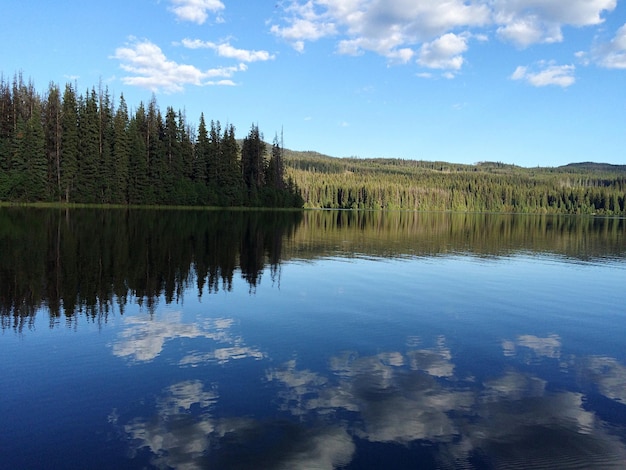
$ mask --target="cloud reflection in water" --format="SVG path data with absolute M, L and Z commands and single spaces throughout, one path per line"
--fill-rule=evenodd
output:
M 331 469 L 348 465 L 354 458 L 363 442 L 409 446 L 420 442 L 440 468 L 451 468 L 483 466 L 498 468 L 569 468 L 574 465 L 584 468 L 622 468 L 626 453 L 624 444 L 595 413 L 586 407 L 586 398 L 582 393 L 550 389 L 546 380 L 510 365 L 508 369 L 482 381 L 457 377 L 453 354 L 441 336 L 433 348 L 388 351 L 364 357 L 353 351 L 345 351 L 330 358 L 325 372 L 299 368 L 297 359 L 266 369 L 264 376 L 267 386 L 276 388 L 269 417 L 254 415 L 228 416 L 228 408 L 220 410 L 219 382 L 210 386 L 198 380 L 178 382 L 164 389 L 156 402 L 155 416 L 136 418 L 122 426 L 135 452 L 146 449 L 153 455 L 153 464 L 161 468 L 312 468 Z M 114 353 L 137 360 L 156 357 L 167 340 L 176 337 L 203 337 L 231 343 L 226 347 L 206 353 L 193 351 L 183 356 L 179 365 L 193 365 L 207 362 L 220 363 L 236 358 L 268 359 L 266 355 L 245 345 L 242 339 L 228 334 L 231 323 L 222 320 L 198 327 L 176 324 L 176 317 L 170 317 L 152 325 L 134 320 Z M 595 382 L 603 395 L 619 402 L 623 401 L 626 368 L 611 358 L 595 357 L 577 361 L 581 373 Z M 551 360 L 560 358 L 562 341 L 558 336 L 519 335 L 515 340 L 502 341 L 503 355 L 527 363 L 528 358 Z M 158 334 L 157 340 L 148 341 L 145 336 L 150 333 Z M 130 345 L 131 337 L 139 343 L 134 350 Z
M 123 320 L 127 326 L 120 334 L 120 339 L 114 342 L 112 346 L 113 354 L 118 357 L 127 358 L 134 362 L 148 362 L 153 360 L 161 354 L 167 341 L 183 338 L 198 338 L 209 339 L 228 346 L 200 352 L 192 351 L 179 360 L 179 366 L 196 366 L 203 363 L 212 362 L 225 363 L 231 360 L 251 357 L 259 360 L 265 356 L 260 350 L 246 346 L 240 337 L 232 336 L 229 331 L 234 323 L 232 319 L 221 318 L 205 320 L 200 324 L 183 324 L 180 313 L 170 313 L 158 319 L 151 317 L 128 317 Z

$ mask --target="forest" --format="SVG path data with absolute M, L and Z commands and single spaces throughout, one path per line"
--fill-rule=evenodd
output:
M 183 112 L 167 107 L 163 115 L 154 97 L 131 112 L 122 94 L 116 104 L 106 88 L 93 87 L 81 94 L 69 83 L 63 88 L 51 82 L 44 93 L 38 93 L 33 85 L 18 74 L 10 81 L 0 76 L 0 203 L 29 203 L 38 202 L 79 204 L 247 207 L 274 207 L 475 212 L 583 214 L 617 216 L 626 215 L 626 165 L 580 163 L 557 167 L 527 168 L 495 162 L 482 162 L 470 165 L 431 161 L 390 158 L 336 158 L 309 151 L 286 150 L 276 134 L 272 144 L 266 143 L 257 125 L 253 124 L 245 139 L 236 139 L 234 125 L 222 126 L 219 120 L 206 121 L 202 112 L 197 127 L 188 122 Z
M 267 145 L 257 125 L 252 125 L 249 134 L 242 140 L 236 139 L 234 126 L 228 125 L 223 130 L 219 121 L 206 122 L 202 112 L 197 128 L 188 123 L 184 114 L 168 106 L 163 116 L 154 96 L 148 104 L 141 103 L 131 112 L 122 94 L 116 106 L 106 87 L 93 87 L 81 95 L 69 82 L 62 91 L 58 84 L 51 83 L 45 93 L 38 93 L 32 82 L 26 82 L 20 74 L 9 81 L 0 76 L 0 201 L 22 203 L 43 202 L 98 204 L 146 205 L 302 207 L 302 201 L 293 182 L 284 177 L 283 149 L 276 136 L 268 156 Z
M 526 168 L 495 162 L 485 162 L 469 165 L 417 160 L 386 159 L 334 158 L 312 152 L 298 152 L 284 151 L 287 173 L 300 190 L 306 207 L 348 209 L 398 209 L 409 210 L 479 212 L 626 215 L 626 165 L 587 163 L 574 164 L 553 168 L 548 167 Z

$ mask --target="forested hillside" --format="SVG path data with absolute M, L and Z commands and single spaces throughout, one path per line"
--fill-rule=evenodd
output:
M 313 152 L 295 152 L 285 151 L 287 173 L 301 191 L 306 208 L 345 208 L 474 211 L 624 215 L 626 211 L 626 165 L 614 165 L 590 163 L 573 164 L 556 168 L 525 168 L 499 163 L 482 163 L 467 165 L 438 162 L 392 159 L 333 158 Z
M 10 83 L 0 76 L 0 202 L 50 202 L 106 204 L 302 207 L 302 201 L 292 181 L 284 180 L 284 167 L 281 148 L 276 138 L 268 155 L 267 146 L 257 126 L 253 125 L 240 147 L 232 125 L 222 129 L 219 121 L 206 122 L 203 113 L 196 129 L 187 122 L 184 114 L 168 106 L 163 116 L 154 97 L 148 104 L 141 103 L 131 112 L 122 94 L 116 106 L 107 90 L 92 88 L 81 95 L 68 83 L 63 90 L 52 82 L 44 94 L 37 93 L 32 83 L 26 83 L 19 74 Z
M 155 98 L 131 111 L 122 94 L 116 104 L 106 89 L 92 87 L 81 94 L 69 83 L 62 89 L 52 82 L 44 94 L 17 74 L 10 82 L 0 76 L 0 202 L 53 202 L 98 204 L 299 207 L 355 209 L 381 209 L 626 215 L 626 165 L 613 165 L 585 162 L 554 168 L 525 168 L 499 163 L 479 163 L 474 165 L 395 159 L 334 158 L 317 153 L 284 150 L 276 137 L 271 145 L 267 144 L 257 126 L 253 125 L 245 139 L 237 140 L 232 124 L 223 128 L 218 120 L 207 122 L 201 113 L 197 127 L 188 123 L 185 114 L 170 107 L 162 114 Z

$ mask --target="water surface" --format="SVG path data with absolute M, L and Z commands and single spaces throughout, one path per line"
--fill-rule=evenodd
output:
M 622 468 L 626 458 L 626 224 L 622 219 L 429 213 L 125 211 L 2 209 L 0 213 L 0 352 L 0 468 L 343 468 L 347 469 L 404 468 Z

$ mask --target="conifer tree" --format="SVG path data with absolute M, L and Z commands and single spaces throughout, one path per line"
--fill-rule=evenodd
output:
M 59 200 L 62 194 L 61 177 L 61 143 L 62 125 L 61 118 L 62 112 L 61 93 L 58 85 L 51 82 L 49 86 L 47 97 L 44 104 L 44 117 L 45 125 L 44 129 L 45 137 L 45 149 L 47 161 L 47 192 L 52 200 Z
M 265 144 L 257 126 L 253 124 L 247 137 L 243 139 L 241 160 L 242 164 L 242 174 L 244 183 L 248 193 L 248 198 L 251 205 L 259 205 L 258 194 L 265 181 L 265 174 L 264 176 L 266 151 Z
M 278 136 L 276 135 L 273 142 L 271 156 L 268 163 L 266 181 L 267 186 L 276 190 L 281 190 L 285 188 L 284 175 L 283 151 L 282 146 L 278 139 Z
M 119 104 L 114 116 L 113 123 L 112 158 L 115 167 L 114 176 L 114 182 L 111 197 L 111 202 L 116 203 L 123 203 L 128 201 L 128 195 L 129 163 L 130 144 L 129 143 L 129 119 L 127 106 L 123 95 L 121 95 Z
M 61 126 L 62 130 L 61 139 L 61 163 L 60 161 L 62 196 L 66 203 L 73 202 L 76 179 L 78 171 L 78 152 L 79 146 L 77 101 L 75 92 L 69 83 L 67 83 L 63 96 L 61 119 Z
M 42 124 L 41 109 L 41 105 L 34 101 L 30 117 L 25 123 L 20 150 L 22 154 L 20 160 L 24 161 L 25 167 L 23 170 L 24 179 L 23 194 L 23 200 L 28 201 L 40 201 L 46 199 L 47 176 L 47 161 L 45 153 L 45 145 L 44 132 Z
M 100 201 L 100 164 L 99 122 L 98 103 L 96 91 L 92 88 L 91 92 L 87 92 L 85 97 L 81 96 L 79 100 L 78 111 L 78 139 L 79 143 L 78 164 L 78 171 L 76 177 L 76 193 L 77 197 L 80 202 L 94 203 Z
M 220 190 L 220 205 L 227 206 L 235 206 L 243 204 L 243 186 L 241 164 L 239 157 L 239 146 L 236 139 L 234 126 L 232 124 L 226 127 L 222 140 L 221 151 L 219 157 L 218 166 L 221 170 L 218 176 L 218 183 Z
M 219 177 L 223 170 L 220 166 L 220 158 L 222 138 L 220 121 L 212 121 L 211 122 L 209 134 L 209 145 L 206 164 L 207 168 L 207 184 L 213 188 L 217 188 Z
M 201 113 L 199 122 L 195 147 L 195 153 L 193 177 L 194 180 L 201 183 L 206 184 L 207 180 L 208 166 L 209 138 L 204 115 L 204 113 Z
M 12 117 L 13 113 L 13 98 L 10 85 L 2 76 L 0 79 L 0 170 L 8 171 L 11 166 L 11 153 L 10 146 L 14 131 L 13 121 Z
M 134 116 L 130 121 L 128 129 L 129 147 L 129 170 L 128 199 L 129 204 L 143 204 L 152 203 L 151 199 L 147 196 L 149 185 L 146 142 L 145 133 L 146 127 L 147 129 L 145 110 L 143 103 L 141 103 Z
M 172 107 L 168 107 L 165 119 L 164 137 L 163 141 L 165 156 L 166 169 L 165 181 L 167 197 L 166 203 L 179 204 L 183 203 L 183 196 L 180 192 L 181 182 L 183 178 L 183 162 L 182 158 L 180 136 L 178 130 L 177 114 Z
M 113 118 L 114 112 L 112 100 L 109 94 L 108 88 L 102 89 L 101 83 L 98 92 L 98 112 L 99 118 L 98 122 L 99 134 L 99 182 L 100 202 L 107 203 L 111 203 L 113 194 L 115 191 L 115 161 L 112 155 L 113 134 L 114 134 Z

